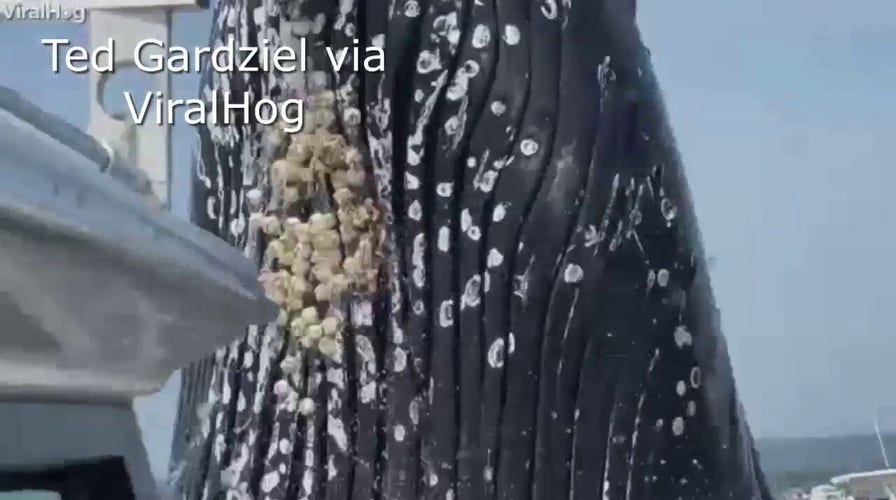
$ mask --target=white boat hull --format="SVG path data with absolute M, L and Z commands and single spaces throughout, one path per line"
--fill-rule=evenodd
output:
M 0 99 L 0 354 L 0 397 L 126 399 L 156 391 L 173 371 L 240 337 L 248 324 L 269 322 L 276 316 L 276 307 L 265 298 L 257 280 L 255 265 L 226 243 L 150 205 L 100 170 L 99 164 L 29 122 L 29 117 L 3 109 Z

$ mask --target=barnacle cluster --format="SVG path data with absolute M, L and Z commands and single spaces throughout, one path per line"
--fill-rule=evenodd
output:
M 265 265 L 260 279 L 269 298 L 281 306 L 278 323 L 289 330 L 290 350 L 293 354 L 303 349 L 315 349 L 325 356 L 339 359 L 345 323 L 344 301 L 349 294 L 371 292 L 375 289 L 378 266 L 377 226 L 380 215 L 373 199 L 366 194 L 363 156 L 358 149 L 349 145 L 343 136 L 335 132 L 334 94 L 328 91 L 313 96 L 305 118 L 305 127 L 300 133 L 286 134 L 281 127 L 271 132 L 282 156 L 271 164 L 268 205 L 250 216 L 250 223 L 266 234 Z M 248 194 L 249 203 L 260 207 L 263 193 L 254 190 Z

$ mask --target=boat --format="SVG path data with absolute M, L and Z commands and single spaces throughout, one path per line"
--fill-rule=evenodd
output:
M 784 500 L 896 500 L 896 468 L 890 468 L 890 466 L 877 417 L 873 420 L 875 431 L 885 467 L 884 469 L 849 473 L 836 476 L 830 479 L 828 484 L 818 485 L 812 488 L 808 492 L 796 490 L 785 493 Z
M 78 498 L 97 500 L 159 500 L 132 405 L 134 398 L 156 392 L 174 371 L 242 337 L 248 325 L 272 322 L 279 312 L 259 284 L 256 264 L 222 240 L 149 202 L 138 171 L 128 176 L 99 142 L 6 89 L 0 90 L 0 353 L 0 500 Z

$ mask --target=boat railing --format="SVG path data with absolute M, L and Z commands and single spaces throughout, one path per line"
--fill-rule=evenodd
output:
M 172 122 L 164 117 L 159 123 L 147 121 L 136 126 L 131 119 L 110 113 L 104 105 L 105 93 L 111 74 L 91 71 L 89 75 L 90 98 L 88 132 L 104 146 L 112 160 L 137 167 L 147 175 L 155 195 L 164 205 L 169 206 L 172 157 Z M 125 69 L 135 66 L 134 50 L 141 41 L 154 38 L 170 48 L 172 31 L 172 17 L 175 11 L 203 9 L 207 7 L 207 0 L 58 0 L 60 5 L 53 4 L 49 7 L 84 12 L 88 35 L 88 46 L 92 48 L 107 44 L 109 38 L 115 41 L 114 59 L 111 63 L 115 69 Z M 148 92 L 162 92 L 165 97 L 171 96 L 171 75 L 167 70 L 151 73 Z M 143 56 L 164 55 L 164 48 L 154 44 L 140 48 Z M 47 0 L 22 0 L 22 6 L 47 9 Z

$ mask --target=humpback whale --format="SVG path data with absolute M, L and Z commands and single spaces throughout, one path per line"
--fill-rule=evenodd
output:
M 711 287 L 691 197 L 647 49 L 636 28 L 634 0 L 221 0 L 216 7 L 211 40 L 214 45 L 234 35 L 241 44 L 308 45 L 309 61 L 306 72 L 222 73 L 205 68 L 201 93 L 225 88 L 261 99 L 308 98 L 316 125 L 294 136 L 258 123 L 198 126 L 199 152 L 193 181 L 193 221 L 254 257 L 283 305 L 281 322 L 249 328 L 246 337 L 185 370 L 172 461 L 178 498 L 523 500 L 672 500 L 771 499 L 737 391 Z M 313 267 L 332 258 L 302 249 L 302 235 L 354 198 L 376 209 L 361 227 L 374 249 L 363 262 L 348 257 L 360 240 L 348 215 L 317 229 L 342 242 L 331 266 L 316 274 L 283 265 L 306 257 Z M 351 63 L 331 71 L 325 53 L 353 46 L 354 39 L 385 50 L 384 72 L 355 72 Z M 334 290 L 332 276 L 359 275 L 374 271 L 374 286 Z M 342 322 L 335 341 L 322 341 L 318 312 Z

